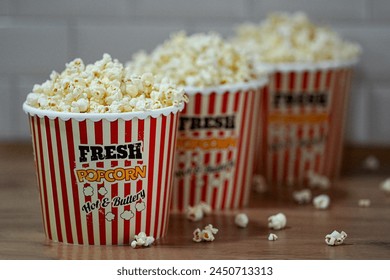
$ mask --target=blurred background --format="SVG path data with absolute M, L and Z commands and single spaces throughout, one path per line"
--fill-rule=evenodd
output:
M 64 1 L 42 0 L 0 0 L 0 141 L 6 142 L 30 140 L 27 118 L 22 110 L 22 103 L 35 83 L 43 83 L 49 76 L 52 70 L 62 71 L 66 63 L 77 57 L 82 58 L 85 63 L 92 63 L 101 58 L 105 51 L 124 63 L 130 59 L 133 53 L 141 49 L 149 51 L 162 42 L 173 32 L 185 29 L 189 35 L 196 32 L 218 31 L 225 37 L 232 35 L 234 26 L 244 22 L 260 22 L 269 13 L 275 11 L 305 11 L 314 23 L 327 25 L 338 32 L 346 39 L 360 43 L 363 49 L 363 54 L 355 73 L 349 107 L 346 135 L 347 143 L 352 145 L 378 147 L 390 147 L 390 59 L 390 0 L 384 0 L 192 0 L 68 0 Z

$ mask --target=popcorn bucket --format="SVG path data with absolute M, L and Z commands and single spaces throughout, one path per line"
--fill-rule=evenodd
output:
M 267 79 L 234 85 L 229 85 L 212 88 L 185 88 L 190 100 L 180 115 L 178 130 L 177 154 L 176 155 L 174 183 L 171 208 L 175 211 L 182 211 L 203 201 L 210 205 L 214 209 L 221 210 L 238 208 L 247 205 L 253 170 L 254 147 L 255 141 L 255 127 L 257 123 L 260 98 L 260 92 L 264 89 Z
M 344 127 L 347 109 L 347 100 L 351 82 L 352 69 L 356 61 L 340 63 L 294 64 L 271 65 L 267 70 L 272 72 L 269 86 L 262 96 L 261 107 L 259 136 L 256 151 L 255 172 L 264 176 L 269 186 L 276 189 L 294 189 L 308 186 L 309 182 L 308 177 L 310 173 L 327 177 L 331 180 L 338 177 L 342 155 Z
M 24 104 L 23 108 L 29 117 L 45 233 L 50 240 L 67 243 L 97 245 L 130 244 L 136 234 L 142 231 L 157 238 L 164 236 L 167 230 L 175 145 L 178 119 L 178 112 L 184 107 L 171 107 L 145 112 L 95 114 L 91 113 L 68 113 L 40 110 Z

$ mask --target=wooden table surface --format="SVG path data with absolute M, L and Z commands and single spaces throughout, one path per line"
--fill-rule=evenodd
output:
M 379 190 L 379 184 L 390 175 L 388 161 L 381 165 L 379 171 L 369 173 L 361 171 L 357 163 L 365 154 L 355 150 L 347 150 L 344 159 L 354 169 L 343 168 L 343 175 L 328 193 L 331 198 L 331 207 L 327 210 L 317 210 L 311 205 L 298 205 L 291 201 L 289 197 L 274 197 L 270 193 L 262 194 L 252 193 L 249 207 L 241 210 L 249 216 L 250 222 L 247 228 L 241 229 L 234 226 L 234 216 L 238 211 L 215 213 L 199 222 L 190 222 L 182 214 L 171 214 L 168 235 L 158 241 L 151 248 L 133 249 L 129 246 L 89 246 L 60 244 L 46 240 L 43 229 L 31 147 L 29 143 L 0 145 L 0 259 L 168 259 L 322 259 L 390 259 L 390 197 Z M 192 230 L 210 223 L 220 230 L 214 242 L 194 243 L 192 239 Z M 287 217 L 287 228 L 279 231 L 272 231 L 267 228 L 267 217 L 282 211 Z M 343 245 L 333 247 L 325 245 L 324 236 L 334 230 L 344 231 L 349 235 Z M 358 199 L 367 198 L 371 200 L 371 206 L 367 208 L 358 207 Z M 274 242 L 266 240 L 270 232 L 276 233 L 280 239 Z M 384 156 L 388 150 L 378 150 L 377 155 L 381 161 Z

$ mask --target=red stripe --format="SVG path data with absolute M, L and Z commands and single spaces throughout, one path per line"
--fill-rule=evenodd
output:
M 78 193 L 78 186 L 74 172 L 76 166 L 74 145 L 72 123 L 72 119 L 65 122 L 66 128 L 66 133 L 68 150 L 69 160 L 69 166 L 72 185 L 72 188 L 74 206 L 74 210 L 76 223 L 77 235 L 77 243 L 82 244 L 84 243 L 83 239 L 81 222 L 80 209 L 80 205 Z
M 282 73 L 280 72 L 276 72 L 274 76 L 275 82 L 275 89 L 278 91 L 282 89 Z
M 147 195 L 148 193 L 147 201 L 146 224 L 146 229 L 145 231 L 147 235 L 151 235 L 151 218 L 153 214 L 152 211 L 153 196 L 159 192 L 160 185 L 156 186 L 155 190 L 153 189 L 154 183 L 154 173 L 155 159 L 156 137 L 156 118 L 150 117 L 150 125 L 149 129 L 150 133 L 149 132 L 150 137 L 149 142 L 149 154 L 148 167 L 149 169 L 148 176 Z M 159 147 L 162 142 L 159 143 Z
M 269 151 L 268 150 L 268 130 L 269 126 L 268 115 L 270 113 L 269 102 L 269 98 L 270 90 L 269 86 L 266 86 L 263 91 L 261 97 L 261 128 L 262 130 L 260 138 L 261 151 L 260 158 L 259 168 L 260 174 L 266 175 L 268 171 L 267 168 L 267 160 Z
M 239 91 L 235 93 L 234 94 L 234 113 L 237 113 L 239 104 L 239 100 L 241 95 L 241 92 Z M 234 93 L 229 93 L 232 94 Z
M 131 143 L 132 139 L 132 120 L 129 120 L 125 122 L 125 142 L 127 143 Z M 130 244 L 130 221 L 128 220 L 123 220 L 124 226 L 124 236 L 123 243 L 126 244 Z M 124 197 L 127 197 L 131 192 L 131 184 L 129 183 L 125 183 L 124 186 Z M 118 214 L 118 210 L 117 208 L 113 208 L 113 214 L 115 214 L 115 217 L 119 217 Z M 124 211 L 130 211 L 130 205 L 126 205 L 125 207 L 124 205 Z M 131 165 L 131 161 L 125 161 L 125 166 L 127 166 Z M 114 197 L 114 194 L 111 195 Z
M 40 138 L 38 138 L 38 144 L 37 141 L 37 133 L 36 126 L 35 122 L 38 117 L 29 115 L 29 121 L 30 119 L 32 137 L 34 150 L 35 161 L 35 165 L 37 177 L 37 181 L 39 188 L 39 197 L 41 204 L 40 210 L 41 209 L 42 224 L 44 228 L 46 234 L 48 234 L 48 232 L 46 228 L 46 224 L 44 216 L 44 202 L 42 197 L 43 193 L 43 187 L 41 184 L 41 178 L 40 163 L 39 158 L 38 147 L 37 146 L 40 141 Z
M 65 221 L 66 233 L 66 242 L 69 243 L 73 243 L 73 238 L 71 228 L 72 230 L 72 226 L 70 218 L 69 203 L 67 191 L 67 187 L 65 177 L 65 173 L 63 168 L 59 168 L 60 173 L 61 185 L 63 204 L 63 209 Z M 57 117 L 55 120 L 55 127 L 56 137 L 58 156 L 58 163 L 60 167 L 64 166 L 63 154 L 62 145 L 61 134 L 59 126 L 59 121 Z
M 194 112 L 196 115 L 200 114 L 201 110 L 202 96 L 202 94 L 198 93 L 194 96 L 195 101 L 194 104 Z
M 144 137 L 144 120 L 138 119 L 138 141 L 142 141 L 144 144 L 145 146 Z M 136 233 L 137 235 L 140 231 L 141 233 L 141 222 L 142 218 L 141 216 L 141 212 L 135 211 L 136 213 L 135 212 Z M 136 183 L 136 191 L 137 193 L 141 191 L 143 188 L 143 182 L 142 180 L 138 180 Z M 152 166 L 149 161 L 148 163 L 148 167 Z M 148 173 L 153 172 L 150 170 L 148 170 Z M 146 149 L 146 147 L 143 148 Z
M 224 93 L 222 97 L 222 114 L 225 114 L 227 110 L 228 103 L 229 97 L 229 93 L 228 91 Z
M 309 82 L 309 74 L 306 70 L 304 73 L 303 71 L 302 80 L 302 91 L 305 92 L 307 91 Z
M 166 123 L 167 117 L 162 115 L 161 118 L 162 118 L 160 139 L 161 139 L 160 146 L 159 157 L 158 176 L 156 192 L 157 198 L 156 196 L 155 213 L 155 224 L 153 236 L 156 237 L 158 233 L 160 222 L 160 205 L 164 203 L 161 200 L 161 188 L 165 189 L 168 185 L 162 185 L 163 169 L 168 164 L 169 164 L 164 157 L 165 148 L 166 132 L 167 128 L 166 127 Z
M 314 88 L 317 92 L 320 87 L 320 84 L 322 73 L 321 71 L 317 71 L 315 74 L 315 81 Z
M 290 72 L 289 75 L 289 82 L 288 87 L 289 85 L 289 90 L 293 92 L 295 87 L 296 76 L 295 72 Z
M 254 101 L 255 97 L 255 93 L 253 90 L 249 90 L 245 93 L 247 96 L 245 105 L 244 107 L 246 111 L 248 107 L 250 110 L 248 114 L 249 116 L 249 120 L 243 124 L 245 124 L 244 131 L 244 135 L 246 135 L 246 143 L 244 143 L 245 149 L 245 154 L 244 163 L 250 163 L 251 154 L 249 154 L 251 150 L 252 140 L 252 131 L 253 127 L 252 126 L 253 121 L 255 112 L 255 103 Z M 241 188 L 239 202 L 239 207 L 244 206 L 246 198 L 248 180 L 252 178 L 252 170 L 246 173 L 246 169 L 250 169 L 253 168 L 253 165 L 249 164 L 245 168 L 240 165 L 239 169 L 242 169 L 243 175 L 241 183 Z M 249 174 L 249 176 L 246 175 Z M 250 181 L 249 184 L 250 186 Z
M 206 200 L 207 196 L 207 186 L 209 185 L 208 178 L 207 174 L 205 173 L 204 172 L 203 179 L 204 180 L 203 182 L 204 188 L 203 186 L 201 197 L 202 197 L 202 201 L 207 202 Z M 204 166 L 208 166 L 210 162 L 210 153 L 205 153 L 204 156 Z
M 52 239 L 51 225 L 50 222 L 50 215 L 48 207 L 47 187 L 46 182 L 45 168 L 44 161 L 42 137 L 41 128 L 41 123 L 40 125 L 41 120 L 38 116 L 36 119 L 39 144 L 40 154 L 39 152 L 41 171 L 42 177 L 42 181 L 43 187 L 42 185 L 43 193 L 43 197 L 45 206 L 43 207 L 45 208 L 46 226 L 47 234 L 49 239 Z

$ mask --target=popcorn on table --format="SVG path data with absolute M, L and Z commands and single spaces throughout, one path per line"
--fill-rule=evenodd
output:
M 380 189 L 385 192 L 385 193 L 390 194 L 390 178 L 389 178 L 385 180 L 380 184 Z
M 62 73 L 52 72 L 50 79 L 40 85 L 36 84 L 33 88 L 32 92 L 27 95 L 26 103 L 30 106 L 41 109 L 63 112 L 82 113 L 116 113 L 153 110 L 173 106 L 177 106 L 183 102 L 189 101 L 183 89 L 177 88 L 176 85 L 167 79 L 162 79 L 157 82 L 151 73 L 142 73 L 136 76 L 127 69 L 116 59 L 112 60 L 110 55 L 104 54 L 102 60 L 98 61 L 93 64 L 85 65 L 79 57 L 66 65 L 66 69 Z
M 201 230 L 198 228 L 194 230 L 193 235 L 193 241 L 195 242 L 199 242 L 204 241 L 211 242 L 215 240 L 214 234 L 215 235 L 220 231 L 211 224 L 209 224 L 202 230 Z
M 370 207 L 371 203 L 371 200 L 369 199 L 360 199 L 358 202 L 359 207 Z
M 340 234 L 338 231 L 334 230 L 332 233 L 325 236 L 325 241 L 327 245 L 334 246 L 341 245 L 344 241 L 348 235 L 343 231 L 342 230 Z
M 330 179 L 325 176 L 310 171 L 309 173 L 308 171 L 307 177 L 309 181 L 309 186 L 313 188 L 328 189 L 330 186 Z
M 292 195 L 293 195 L 293 198 L 297 203 L 302 204 L 306 204 L 310 202 L 312 198 L 312 194 L 310 189 L 305 189 L 298 191 L 294 191 Z
M 134 236 L 134 240 L 131 242 L 131 246 L 132 248 L 143 247 L 148 247 L 153 244 L 155 240 L 153 236 L 148 236 L 144 233 L 146 232 L 140 232 L 139 234 Z
M 271 14 L 263 21 L 258 24 L 241 24 L 236 30 L 236 36 L 232 40 L 233 43 L 245 50 L 247 55 L 257 63 L 282 63 L 303 62 L 342 61 L 355 59 L 361 52 L 361 48 L 356 44 L 344 41 L 337 33 L 325 27 L 314 25 L 303 12 L 296 13 L 275 13 Z
M 247 57 L 237 48 L 230 43 L 226 41 L 219 35 L 215 33 L 204 34 L 200 33 L 188 36 L 182 31 L 172 35 L 172 36 L 162 44 L 157 47 L 149 54 L 144 52 L 140 52 L 134 55 L 131 61 L 127 62 L 127 67 L 131 72 L 138 73 L 150 72 L 156 75 L 157 79 L 161 79 L 162 74 L 181 86 L 196 87 L 210 87 L 228 84 L 240 83 L 250 81 L 256 78 L 255 72 Z
M 379 169 L 380 165 L 379 159 L 372 155 L 366 158 L 363 163 L 363 167 L 368 170 L 374 171 Z
M 258 175 L 254 175 L 252 181 L 252 185 L 255 192 L 259 193 L 263 193 L 267 191 L 267 185 L 265 180 L 263 176 L 256 174 Z
M 327 209 L 329 207 L 330 201 L 330 197 L 328 195 L 324 194 L 316 196 L 313 200 L 313 205 L 314 205 L 316 209 Z
M 200 202 L 200 203 L 192 207 L 190 206 L 187 207 L 186 214 L 187 219 L 191 220 L 192 221 L 198 221 L 202 219 L 203 219 L 204 216 L 207 215 L 211 214 L 212 210 L 211 206 L 208 204 L 204 202 Z
M 248 216 L 244 213 L 240 213 L 235 216 L 235 223 L 238 227 L 242 228 L 246 228 L 248 224 L 249 220 Z
M 272 229 L 279 230 L 285 228 L 287 221 L 286 216 L 282 213 L 278 213 L 278 214 L 270 216 L 268 219 L 268 227 Z
M 270 233 L 268 237 L 268 240 L 271 241 L 275 241 L 279 238 L 278 237 L 276 234 L 272 233 Z

